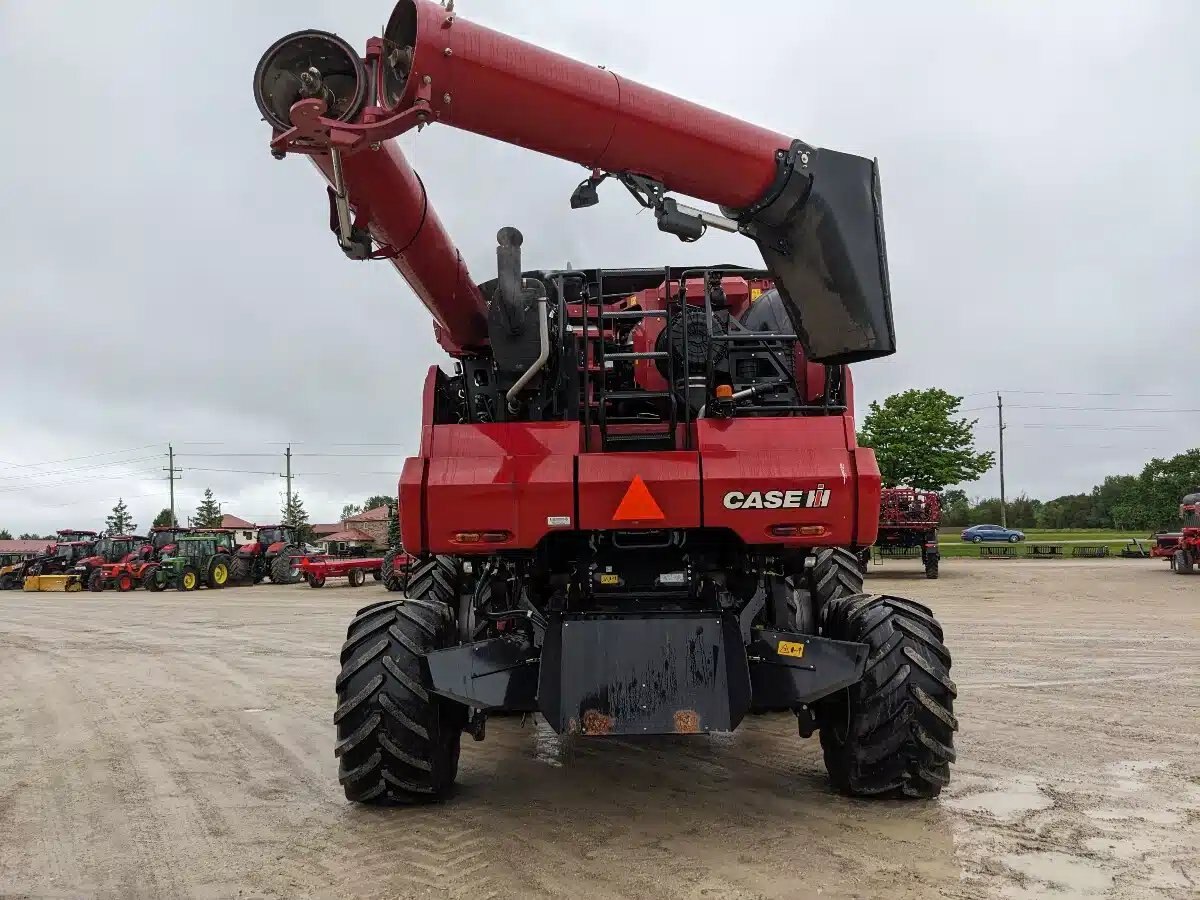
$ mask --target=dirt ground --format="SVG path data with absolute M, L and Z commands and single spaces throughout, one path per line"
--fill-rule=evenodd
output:
M 1088 563 L 947 560 L 940 581 L 928 582 L 906 561 L 871 570 L 872 590 L 912 595 L 936 607 L 946 626 L 960 697 L 959 765 L 940 803 L 854 802 L 829 793 L 816 739 L 801 741 L 789 715 L 751 719 L 733 736 L 565 741 L 532 721 L 492 720 L 485 743 L 465 742 L 459 793 L 449 804 L 435 808 L 374 810 L 348 806 L 337 783 L 331 717 L 337 652 L 353 609 L 383 597 L 381 587 L 257 588 L 191 594 L 0 594 L 0 897 L 207 897 L 702 898 L 1173 898 L 1196 897 L 1200 887 L 1200 577 L 1177 577 L 1158 561 Z

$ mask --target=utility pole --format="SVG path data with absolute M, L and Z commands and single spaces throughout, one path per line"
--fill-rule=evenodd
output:
M 173 445 L 169 444 L 168 451 L 169 466 L 162 471 L 168 472 L 168 476 L 170 495 L 170 512 L 172 519 L 172 523 L 177 523 L 175 516 L 175 498 L 174 485 L 175 481 L 179 480 L 176 473 L 181 473 L 184 471 L 174 466 L 174 462 Z
M 997 398 L 999 437 L 999 463 L 1000 485 L 1000 523 L 1002 527 L 1007 527 L 1006 514 L 1006 504 L 1004 458 L 1004 435 L 1005 427 L 1004 423 L 1002 395 L 998 391 Z
M 292 457 L 290 445 L 288 445 L 285 452 L 286 468 L 286 474 L 280 477 L 286 478 L 286 493 L 285 510 L 290 506 L 292 498 L 292 476 L 291 461 Z

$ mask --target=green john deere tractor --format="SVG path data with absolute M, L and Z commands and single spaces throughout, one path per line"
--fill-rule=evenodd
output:
M 230 542 L 219 534 L 194 534 L 179 538 L 175 553 L 162 559 L 159 565 L 144 575 L 143 587 L 151 591 L 161 591 L 169 587 L 184 591 L 192 591 L 203 585 L 213 589 L 223 588 L 229 580 L 231 563 Z

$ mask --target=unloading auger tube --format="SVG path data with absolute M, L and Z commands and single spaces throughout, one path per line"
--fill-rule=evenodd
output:
M 572 208 L 596 205 L 600 182 L 614 177 L 655 214 L 660 229 L 693 242 L 710 227 L 744 234 L 758 244 L 809 360 L 835 365 L 884 356 L 895 350 L 877 167 L 872 160 L 824 149 L 739 120 L 470 22 L 431 0 L 399 0 L 381 36 L 369 39 L 364 58 L 334 34 L 310 29 L 281 38 L 261 57 L 253 85 L 261 113 L 274 129 L 273 153 L 307 153 L 330 183 L 330 223 L 342 248 L 351 259 L 389 258 L 435 318 L 439 341 L 452 354 L 479 352 L 489 345 L 488 303 L 428 200 L 424 185 L 392 137 L 437 122 L 581 164 L 592 171 L 571 196 Z M 721 213 L 699 210 L 677 202 L 670 191 L 720 205 Z

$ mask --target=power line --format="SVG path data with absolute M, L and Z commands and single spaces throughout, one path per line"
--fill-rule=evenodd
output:
M 139 447 L 108 451 L 61 459 L 36 463 L 23 463 L 3 462 L 4 465 L 17 468 L 38 468 L 68 462 L 72 462 L 123 453 L 136 452 L 141 450 L 152 449 L 159 445 L 152 444 Z
M 265 475 L 278 475 L 279 473 L 274 471 L 256 470 L 214 469 L 216 468 L 191 468 L 188 470 L 194 472 L 217 473 L 244 474 Z
M 69 474 L 119 466 L 151 460 L 158 459 L 159 455 L 154 455 L 85 466 L 54 470 L 43 470 L 15 475 L 0 476 L 0 481 L 18 481 L 46 477 L 55 477 L 65 474 Z
M 0 493 L 10 493 L 33 492 L 66 487 L 92 484 L 98 481 L 127 479 L 150 480 L 150 476 L 157 476 L 157 471 L 143 471 L 103 476 L 94 476 L 84 479 L 54 482 L 19 485 L 0 487 Z
M 1071 430 L 1127 431 L 1142 432 L 1170 432 L 1174 429 L 1148 425 L 1071 424 L 1043 423 L 1010 423 L 1006 423 L 1006 428 L 1037 428 Z M 996 424 L 975 424 L 975 428 L 996 428 Z
M 1083 407 L 1036 405 L 1013 405 L 1009 409 L 1026 409 L 1072 411 L 1107 412 L 1131 412 L 1154 413 L 1200 413 L 1200 409 L 1160 408 L 1128 407 Z
M 1140 393 L 1118 392 L 1079 392 L 1057 391 L 1021 390 L 1000 390 L 999 393 L 1031 395 L 1064 396 L 1120 397 L 1151 398 L 1170 398 L 1176 396 L 1171 393 Z M 990 396 L 998 391 L 991 390 L 977 392 L 961 395 L 963 398 L 977 396 Z

